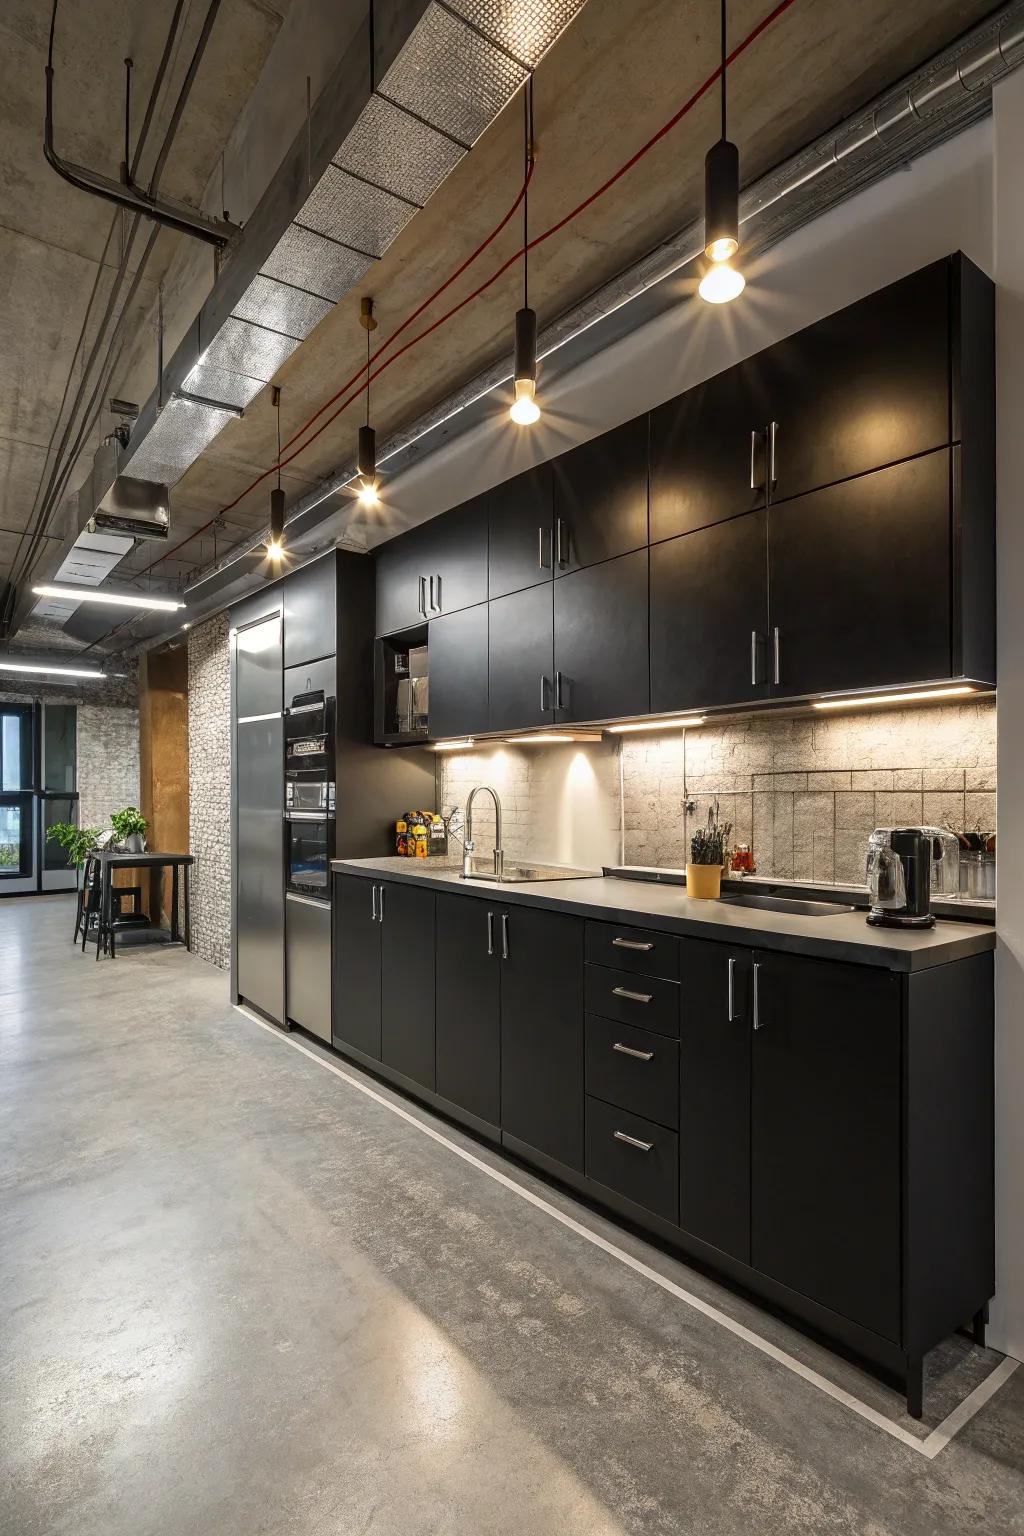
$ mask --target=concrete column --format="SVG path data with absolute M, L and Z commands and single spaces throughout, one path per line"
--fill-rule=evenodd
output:
M 996 1148 L 997 1290 L 992 1319 L 992 1343 L 1012 1355 L 1024 1358 L 1024 765 L 1024 432 L 1024 196 L 1021 155 L 1024 144 L 1024 68 L 997 85 L 994 96 L 994 245 L 997 288 L 996 333 L 997 337 L 998 693 L 998 817 L 997 910 L 1000 937 L 996 973 Z

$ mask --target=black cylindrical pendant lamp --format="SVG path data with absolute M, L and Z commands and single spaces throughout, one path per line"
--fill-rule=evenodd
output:
M 368 425 L 364 425 L 359 428 L 357 463 L 358 472 L 365 483 L 375 481 L 376 471 L 375 429 Z
M 514 377 L 514 400 L 510 413 L 513 420 L 521 425 L 531 424 L 539 418 L 540 410 L 536 402 L 537 360 L 537 318 L 534 309 L 525 306 L 516 312 L 515 322 Z
M 271 512 L 270 521 L 271 543 L 278 547 L 282 546 L 285 520 L 285 495 L 282 487 L 274 487 L 271 492 Z
M 739 248 L 739 158 L 737 146 L 723 137 L 713 145 L 706 155 L 705 166 L 705 253 L 712 261 L 728 260 Z

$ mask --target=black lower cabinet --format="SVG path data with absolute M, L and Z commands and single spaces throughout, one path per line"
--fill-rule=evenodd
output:
M 332 1039 L 340 1047 L 349 1046 L 377 1060 L 381 1058 L 381 926 L 377 920 L 378 885 L 359 876 L 336 875 L 334 879 L 333 922 L 333 1010 Z
M 584 1089 L 583 920 L 517 905 L 509 910 L 498 937 L 501 953 L 501 1131 L 580 1173 L 584 1165 Z
M 677 1134 L 662 1125 L 589 1096 L 586 1102 L 586 1175 L 673 1224 L 678 1222 L 679 1155 Z
M 429 678 L 429 733 L 434 739 L 468 736 L 488 729 L 488 607 L 486 603 L 431 619 L 428 630 Z
M 751 1156 L 751 1263 L 755 1269 L 889 1341 L 901 1338 L 901 987 L 895 974 L 854 965 L 756 951 L 752 963 L 758 1010 L 752 1033 Z
M 436 1092 L 451 1103 L 495 1127 L 501 1123 L 501 1013 L 500 932 L 502 910 L 478 899 L 438 894 L 436 898 Z
M 435 971 L 434 892 L 398 882 L 382 883 L 379 894 L 379 924 L 381 951 L 381 1061 L 396 1071 L 432 1090 L 435 1074 L 434 1003 L 434 977 Z
M 682 991 L 680 1046 L 680 1226 L 698 1238 L 744 1263 L 750 1263 L 750 1108 L 752 951 L 709 942 L 687 940 L 681 945 Z

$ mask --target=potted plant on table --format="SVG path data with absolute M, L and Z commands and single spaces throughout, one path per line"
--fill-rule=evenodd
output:
M 47 830 L 46 841 L 56 841 L 65 851 L 68 865 L 80 873 L 86 857 L 93 848 L 101 829 L 94 827 L 78 827 L 74 823 L 53 823 Z
M 719 822 L 719 801 L 709 807 L 706 825 L 695 832 L 691 840 L 690 859 L 686 867 L 686 891 L 688 896 L 699 899 L 717 899 L 721 892 L 721 878 L 725 857 L 725 851 L 733 824 Z
M 111 815 L 111 824 L 119 845 L 128 853 L 140 853 L 146 850 L 145 836 L 148 826 L 147 820 L 136 807 L 127 807 Z

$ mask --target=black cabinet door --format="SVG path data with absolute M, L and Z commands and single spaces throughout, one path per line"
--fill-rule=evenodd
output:
M 434 976 L 435 954 L 434 921 L 434 893 L 396 882 L 381 884 L 379 899 L 379 928 L 381 944 L 381 1061 L 431 1090 L 434 1085 Z
M 428 616 L 426 575 L 428 551 L 425 544 L 424 529 L 419 527 L 384 543 L 374 552 L 376 583 L 376 634 L 387 635 L 424 622 Z
M 348 1045 L 376 1059 L 381 1057 L 381 930 L 377 918 L 377 884 L 360 876 L 339 875 L 334 877 L 333 921 L 333 1013 L 332 1038 L 342 1049 Z
M 429 626 L 429 732 L 433 738 L 456 737 L 486 731 L 488 727 L 488 604 L 483 604 L 432 619 Z
M 653 545 L 650 551 L 650 631 L 651 711 L 657 713 L 748 702 L 768 697 L 768 619 L 767 514 L 764 509 Z
M 424 528 L 424 551 L 428 616 L 448 613 L 486 601 L 488 594 L 488 534 L 487 497 L 479 496 L 430 521 Z
M 649 712 L 648 553 L 646 548 L 573 574 L 554 584 L 554 651 L 556 719 L 560 722 L 601 720 Z
M 583 921 L 578 918 L 516 906 L 500 925 L 498 940 L 501 951 L 501 1130 L 574 1170 L 583 1171 L 584 1087 L 583 960 Z
M 763 359 L 753 358 L 733 367 L 695 387 L 652 412 L 650 451 L 650 538 L 652 543 L 706 526 L 764 506 L 766 499 L 766 428 L 770 410 L 762 383 Z
M 489 547 L 488 552 L 489 597 L 494 598 L 549 581 L 552 576 L 552 509 L 551 464 L 544 464 L 519 475 L 491 490 L 488 499 Z
M 951 675 L 951 450 L 945 449 L 773 506 L 769 515 L 769 556 L 770 624 L 778 633 L 778 695 L 783 696 L 920 682 Z
M 900 1339 L 901 1037 L 900 981 L 894 972 L 757 951 L 752 991 L 758 1013 L 752 1041 L 751 1143 L 751 1263 L 757 1269 L 837 1313 L 893 1341 Z
M 493 1126 L 500 1125 L 500 935 L 502 910 L 480 899 L 437 894 L 436 901 L 436 1093 Z
M 645 546 L 648 538 L 647 475 L 648 416 L 644 415 L 577 447 L 553 461 L 553 506 L 555 522 L 555 573 L 556 577 Z
M 695 1236 L 747 1264 L 750 1260 L 750 1084 L 752 952 L 713 942 L 685 940 L 682 945 L 682 1009 L 680 1051 L 680 1225 Z
M 949 264 L 945 258 L 808 327 L 770 348 L 765 356 L 771 420 L 777 422 L 772 499 L 783 499 L 938 447 L 951 441 L 950 408 Z
M 335 655 L 337 647 L 338 567 L 336 554 L 331 553 L 286 577 L 282 585 L 284 648 L 284 667 L 290 668 Z
M 488 717 L 490 730 L 512 730 L 552 723 L 554 706 L 552 589 L 549 583 L 497 599 L 489 603 L 488 686 Z

